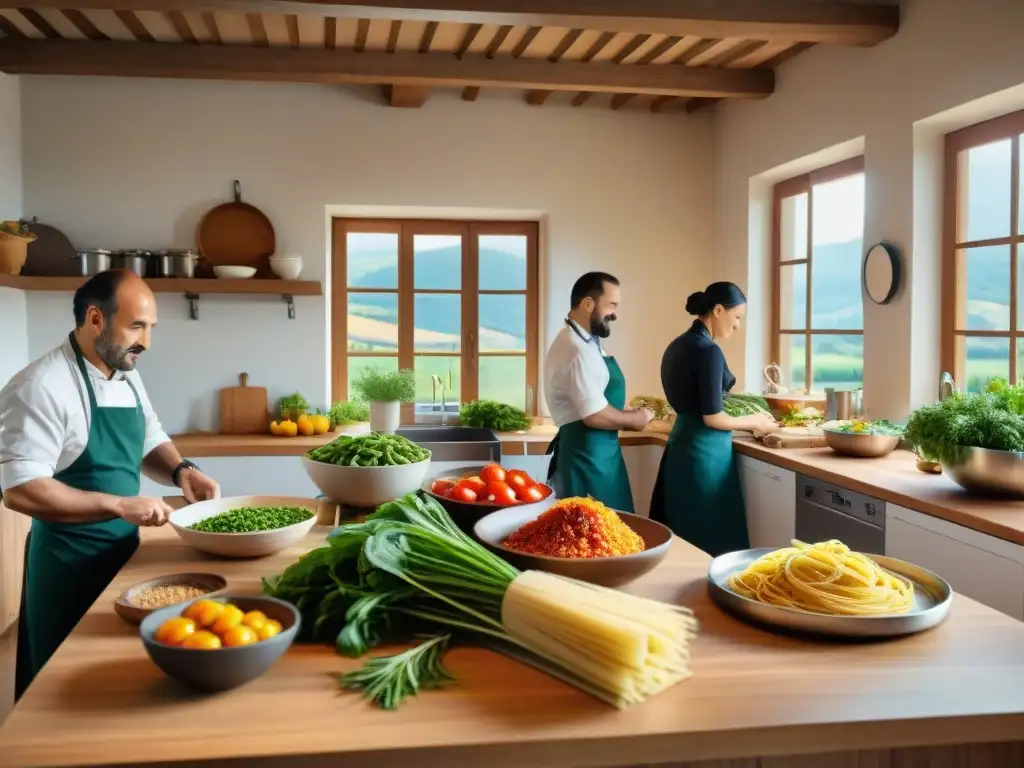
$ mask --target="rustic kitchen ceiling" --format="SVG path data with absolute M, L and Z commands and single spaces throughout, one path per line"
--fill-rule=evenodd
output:
M 8 73 L 311 82 L 381 86 L 382 103 L 397 107 L 421 107 L 433 89 L 459 88 L 464 100 L 473 102 L 489 89 L 517 89 L 532 106 L 562 102 L 576 107 L 600 99 L 612 109 L 642 108 L 657 112 L 681 109 L 691 112 L 727 99 L 764 99 L 774 91 L 776 66 L 814 45 L 872 46 L 896 34 L 899 23 L 899 4 L 819 0 L 416 0 L 338 4 L 310 0 L 29 0 L 14 8 L 0 9 L 0 71 Z

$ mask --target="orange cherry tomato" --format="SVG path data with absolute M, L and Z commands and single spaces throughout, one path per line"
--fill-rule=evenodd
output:
M 541 486 L 535 485 L 531 485 L 516 491 L 517 498 L 524 503 L 534 503 L 543 500 L 546 496 L 545 492 Z
M 506 473 L 504 469 L 499 464 L 488 464 L 481 469 L 479 476 L 482 481 L 489 486 L 491 484 L 504 482 Z
M 448 497 L 455 485 L 455 483 L 449 480 L 439 479 L 433 482 L 431 486 L 431 492 L 436 495 L 444 497 Z
M 503 482 L 492 482 L 487 487 L 485 494 L 484 499 L 491 502 L 503 505 L 508 505 L 515 504 L 518 500 L 515 491 L 507 484 Z
M 456 484 L 456 488 L 461 487 L 471 489 L 475 494 L 480 495 L 486 488 L 486 484 L 480 477 L 472 476 L 474 477 L 461 478 Z
M 282 626 L 277 620 L 268 620 L 256 633 L 259 640 L 265 640 L 278 634 L 282 631 Z
M 170 618 L 162 623 L 155 634 L 155 639 L 159 642 L 169 645 L 176 646 L 180 646 L 191 635 L 195 632 L 196 628 L 195 622 L 189 618 L 179 616 Z
M 222 648 L 222 642 L 220 638 L 212 632 L 205 630 L 199 630 L 187 637 L 181 646 L 187 648 L 205 650 L 212 650 Z
M 227 631 L 223 636 L 223 645 L 226 647 L 235 647 L 247 645 L 255 643 L 259 640 L 257 632 L 245 625 L 240 624 Z
M 506 472 L 505 482 L 515 490 L 518 494 L 520 490 L 534 485 L 534 482 L 526 471 L 514 469 Z
M 478 501 L 477 493 L 471 488 L 461 484 L 457 484 L 451 491 L 449 497 L 455 501 L 470 503 Z

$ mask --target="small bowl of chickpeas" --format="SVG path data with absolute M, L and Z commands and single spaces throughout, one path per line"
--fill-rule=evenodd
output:
M 293 643 L 301 624 L 300 613 L 290 603 L 267 596 L 220 595 L 215 598 L 205 597 L 153 611 L 140 623 L 140 637 L 150 658 L 168 676 L 194 689 L 209 692 L 223 691 L 238 687 L 259 677 L 271 668 Z

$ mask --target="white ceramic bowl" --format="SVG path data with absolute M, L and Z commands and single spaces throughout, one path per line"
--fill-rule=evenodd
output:
M 316 523 L 319 502 L 315 499 L 300 497 L 263 496 L 244 496 L 223 498 L 194 503 L 174 511 L 168 521 L 184 542 L 197 549 L 214 555 L 243 558 L 264 556 L 278 552 L 298 542 L 305 537 Z M 200 521 L 237 507 L 287 506 L 308 508 L 313 515 L 308 520 L 282 528 L 266 531 L 246 533 L 212 533 L 193 530 L 187 527 Z
M 299 256 L 274 256 L 269 259 L 270 269 L 277 277 L 287 280 L 297 280 L 301 274 L 303 266 L 303 259 Z
M 430 464 L 430 458 L 420 462 L 402 465 L 375 467 L 342 466 L 315 461 L 304 455 L 301 460 L 306 473 L 328 500 L 351 507 L 370 508 L 399 498 L 409 493 L 419 490 Z
M 214 266 L 213 271 L 217 278 L 226 279 L 244 279 L 253 277 L 256 273 L 256 268 L 243 266 Z

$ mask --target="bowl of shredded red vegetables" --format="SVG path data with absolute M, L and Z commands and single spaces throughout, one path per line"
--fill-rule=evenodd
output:
M 494 512 L 479 520 L 474 527 L 474 535 L 495 553 L 521 569 L 545 571 L 591 583 L 613 587 L 633 581 L 656 567 L 668 552 L 672 537 L 671 531 L 660 523 L 628 513 L 619 513 L 590 498 L 574 497 L 559 500 L 546 509 L 511 507 Z

